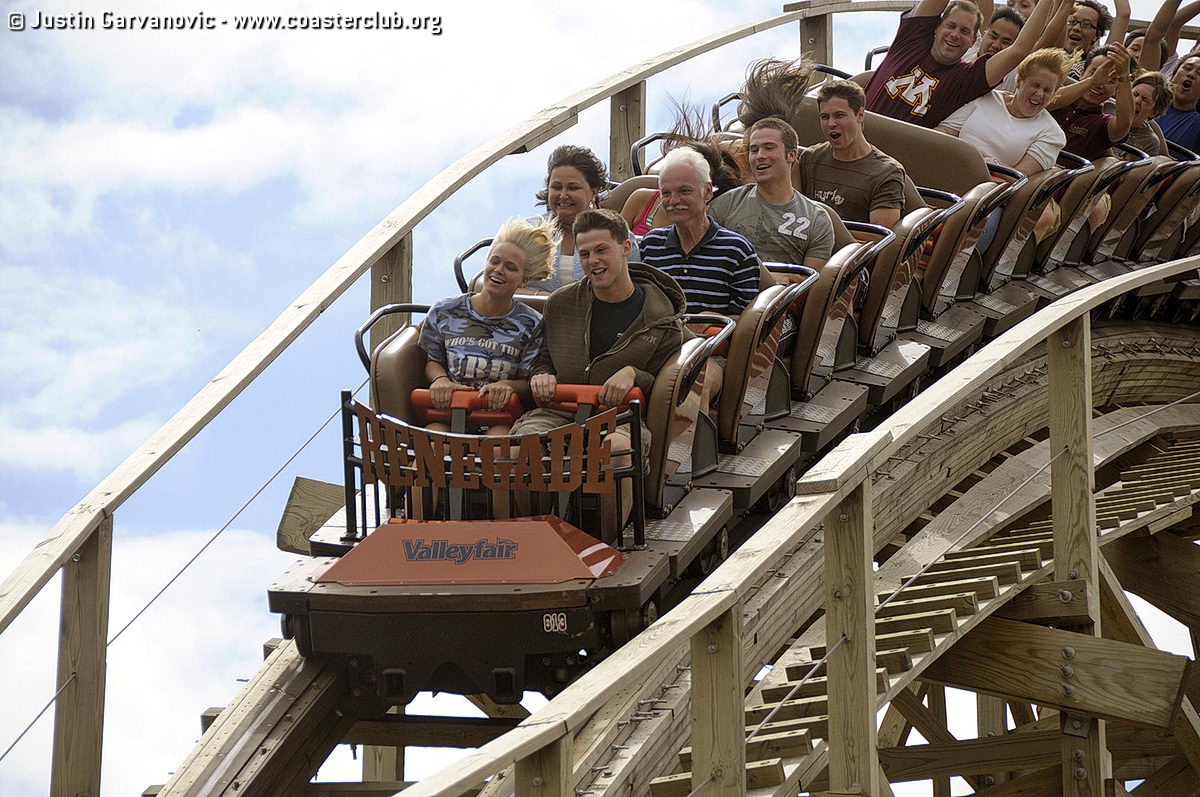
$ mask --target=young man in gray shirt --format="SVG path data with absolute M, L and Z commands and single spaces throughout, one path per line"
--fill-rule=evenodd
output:
M 834 243 L 833 226 L 826 209 L 800 194 L 792 185 L 792 169 L 799 156 L 798 135 L 788 122 L 772 117 L 757 121 L 747 132 L 749 161 L 756 183 L 726 191 L 711 202 L 710 211 L 712 218 L 721 226 L 738 232 L 750 241 L 763 260 L 805 265 L 819 270 L 832 254 Z

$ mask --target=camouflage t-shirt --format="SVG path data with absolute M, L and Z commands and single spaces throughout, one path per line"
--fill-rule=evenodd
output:
M 526 305 L 516 301 L 505 315 L 494 317 L 481 315 L 473 308 L 468 294 L 436 301 L 426 316 L 419 339 L 420 347 L 430 359 L 443 365 L 454 382 L 476 388 L 501 380 L 528 378 L 542 344 L 542 320 L 540 315 Z

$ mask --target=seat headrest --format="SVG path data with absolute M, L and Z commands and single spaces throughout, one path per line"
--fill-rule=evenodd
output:
M 867 111 L 864 126 L 865 134 L 873 144 L 902 164 L 911 180 L 917 185 L 940 189 L 962 195 L 975 185 L 991 181 L 991 176 L 982 158 L 972 145 L 955 137 Z M 820 143 L 824 138 L 820 128 L 818 108 L 814 97 L 806 97 L 802 102 L 796 119 L 791 120 L 803 144 Z

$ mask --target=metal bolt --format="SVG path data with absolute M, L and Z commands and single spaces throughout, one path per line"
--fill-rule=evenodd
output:
M 1073 757 L 1076 762 L 1083 762 L 1086 756 L 1084 750 L 1076 748 L 1073 752 Z
M 380 283 L 386 283 L 390 282 L 390 275 L 386 274 L 380 274 Z
M 1068 678 L 1072 677 L 1073 673 L 1073 668 L 1069 665 L 1060 665 L 1060 670 L 1063 678 Z
M 1075 780 L 1083 781 L 1087 779 L 1088 775 L 1087 769 L 1082 767 L 1077 767 L 1074 772 L 1074 776 Z
M 840 513 L 839 516 L 839 520 L 841 521 L 845 521 L 849 518 L 848 517 L 847 513 Z
M 1062 654 L 1065 659 L 1070 659 L 1074 658 L 1075 654 L 1073 647 L 1065 646 L 1062 650 Z
M 1082 721 L 1078 719 L 1074 719 L 1072 722 L 1072 728 L 1075 730 L 1082 730 L 1083 725 Z
M 1070 685 L 1065 685 L 1063 689 L 1064 695 L 1068 697 L 1073 697 L 1076 691 L 1074 687 Z
M 540 776 L 534 776 L 532 779 L 532 785 L 536 786 L 540 786 L 544 785 L 544 779 Z
M 1068 590 L 1058 590 L 1058 597 L 1061 603 L 1070 603 L 1073 599 L 1073 594 Z
M 76 553 L 72 555 L 72 561 L 77 563 L 81 561 L 82 559 L 82 555 L 78 553 Z
M 715 654 L 718 650 L 718 645 L 714 642 L 710 642 L 707 646 L 707 652 L 711 654 Z
M 1080 576 L 1078 569 L 1072 569 L 1068 570 L 1068 577 L 1071 579 L 1078 579 Z
M 982 779 L 983 784 L 989 787 L 995 785 L 995 777 L 991 775 L 985 775 Z
M 1065 348 L 1070 348 L 1072 343 L 1068 340 L 1063 340 L 1062 343 L 1062 347 Z

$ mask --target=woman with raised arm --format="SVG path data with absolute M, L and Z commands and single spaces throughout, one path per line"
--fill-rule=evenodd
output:
M 1072 62 L 1069 56 L 1059 48 L 1040 49 L 1028 56 L 1017 66 L 1016 93 L 995 91 L 968 104 L 950 116 L 937 129 L 942 132 L 959 137 L 976 147 L 984 159 L 1014 168 L 1031 176 L 1052 167 L 1066 142 L 1065 133 L 1046 109 L 1062 82 Z M 996 233 L 1001 215 L 998 210 L 992 215 L 980 237 L 976 250 L 986 252 Z M 1048 207 L 1034 230 L 1039 234 L 1048 231 L 1054 222 L 1054 211 Z
M 1182 28 L 1191 19 L 1200 13 L 1200 0 L 1189 3 L 1180 8 L 1180 0 L 1164 0 L 1155 16 L 1146 30 L 1138 62 L 1141 67 L 1150 71 L 1160 70 L 1169 78 L 1178 62 L 1175 53 Z
M 959 137 L 975 146 L 985 159 L 1014 168 L 1027 175 L 1033 175 L 1053 166 L 1066 141 L 1065 134 L 1046 109 L 1064 79 L 1071 62 L 1065 52 L 1056 47 L 1039 50 L 1025 58 L 1017 68 L 1016 92 L 1011 94 L 996 90 L 965 105 L 945 120 L 937 130 Z
M 542 346 L 542 318 L 536 311 L 514 299 L 514 292 L 531 281 L 543 280 L 552 275 L 559 242 L 558 232 L 550 219 L 535 224 L 515 219 L 499 229 L 489 250 L 480 291 L 440 300 L 433 305 L 423 323 L 418 344 L 428 359 L 425 369 L 434 408 L 447 409 L 454 390 L 473 390 L 488 398 L 489 409 L 502 410 L 515 392 L 525 400 L 529 395 L 529 375 Z M 489 427 L 486 434 L 507 434 L 507 424 Z M 429 428 L 444 431 L 446 426 L 432 423 Z
M 562 286 L 583 279 L 584 273 L 575 246 L 575 237 L 571 227 L 580 212 L 598 206 L 598 196 L 607 188 L 607 170 L 603 163 L 589 148 L 573 145 L 562 145 L 553 151 L 548 159 L 546 180 L 543 189 L 536 194 L 537 204 L 546 206 L 549 212 L 543 217 L 553 222 L 561 238 L 557 258 L 557 266 L 554 274 L 548 278 L 530 281 L 528 288 L 551 292 Z M 639 254 L 636 239 L 631 235 L 633 249 L 630 259 L 639 260 Z

